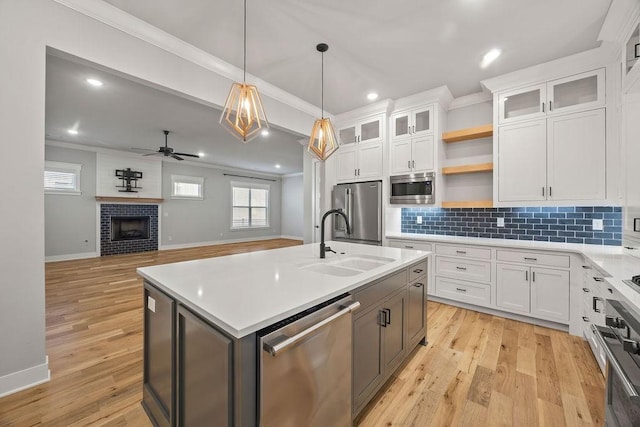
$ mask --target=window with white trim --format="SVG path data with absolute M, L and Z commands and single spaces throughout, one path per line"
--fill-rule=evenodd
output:
M 204 178 L 203 177 L 199 177 L 176 175 L 171 175 L 171 184 L 172 192 L 171 197 L 175 199 L 192 199 L 203 200 L 204 198 L 203 188 Z
M 80 195 L 81 193 L 80 180 L 82 164 L 78 164 L 52 161 L 45 161 L 44 178 L 44 190 L 45 194 L 57 194 Z
M 231 229 L 264 228 L 269 227 L 269 185 L 264 185 L 248 183 L 232 182 L 232 214 Z

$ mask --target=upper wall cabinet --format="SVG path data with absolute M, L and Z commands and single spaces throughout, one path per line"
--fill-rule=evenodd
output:
M 372 117 L 350 124 L 338 127 L 338 137 L 340 145 L 347 145 L 357 143 L 366 143 L 383 142 L 383 127 L 384 115 L 380 115 Z
M 391 120 L 391 139 L 401 138 L 409 136 L 417 136 L 433 132 L 433 106 L 426 106 L 424 107 L 418 108 L 398 113 L 392 115 Z
M 498 101 L 499 124 L 503 124 L 521 120 L 534 119 L 559 114 L 596 108 L 605 105 L 605 69 L 599 69 L 536 85 L 499 94 Z

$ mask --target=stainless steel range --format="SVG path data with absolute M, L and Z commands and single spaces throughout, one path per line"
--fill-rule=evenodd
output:
M 606 426 L 613 427 L 640 426 L 640 313 L 628 302 L 624 296 L 613 288 L 611 298 L 606 300 L 605 311 L 605 327 L 592 325 L 595 337 L 599 340 L 607 355 L 606 385 L 605 402 Z M 635 276 L 628 284 L 639 290 L 640 276 Z

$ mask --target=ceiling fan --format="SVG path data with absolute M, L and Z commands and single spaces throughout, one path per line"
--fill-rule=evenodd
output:
M 160 146 L 158 151 L 141 148 L 133 148 L 134 150 L 143 151 L 152 151 L 152 153 L 145 154 L 142 156 L 148 156 L 152 155 L 161 154 L 167 157 L 172 157 L 178 160 L 185 160 L 181 156 L 185 156 L 197 158 L 200 158 L 200 156 L 195 154 L 182 153 L 178 152 L 174 152 L 174 148 L 168 147 L 168 134 L 171 132 L 167 130 L 163 130 L 165 137 L 165 143 L 164 147 Z

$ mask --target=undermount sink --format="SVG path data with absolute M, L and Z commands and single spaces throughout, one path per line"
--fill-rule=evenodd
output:
M 355 254 L 324 262 L 316 263 L 300 267 L 300 268 L 318 273 L 344 277 L 356 275 L 385 265 L 396 260 L 390 258 L 370 255 L 360 254 Z

